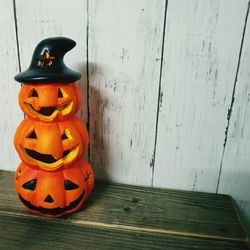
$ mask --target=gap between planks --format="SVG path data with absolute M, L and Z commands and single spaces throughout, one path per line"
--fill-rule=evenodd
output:
M 162 72 L 163 66 L 164 49 L 165 43 L 165 39 L 166 21 L 168 4 L 168 0 L 165 0 L 164 20 L 163 25 L 162 44 L 161 55 L 161 59 L 159 76 L 158 95 L 157 110 L 156 117 L 155 134 L 154 149 L 152 158 L 151 162 L 152 162 L 150 165 L 152 164 L 152 172 L 151 183 L 151 187 L 154 187 L 154 175 L 155 161 L 156 151 L 157 141 L 158 127 L 159 115 L 160 105 L 162 100 L 161 93 Z
M 229 130 L 231 117 L 233 110 L 233 106 L 235 98 L 235 94 L 238 77 L 239 70 L 240 66 L 241 60 L 242 51 L 244 43 L 245 35 L 248 19 L 250 4 L 250 0 L 248 2 L 248 4 L 245 19 L 243 30 L 242 34 L 240 47 L 238 59 L 238 63 L 237 64 L 235 77 L 232 94 L 230 106 L 228 110 L 227 119 L 227 125 L 225 131 L 225 135 L 223 147 L 223 151 L 222 153 L 220 167 L 219 172 L 216 189 L 216 193 L 218 193 L 220 182 L 223 164 L 225 151 L 227 143 L 228 134 Z

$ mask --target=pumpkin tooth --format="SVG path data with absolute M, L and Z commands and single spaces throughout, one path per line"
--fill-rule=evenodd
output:
M 65 109 L 66 108 L 68 104 L 64 104 L 66 105 L 59 106 L 58 105 L 57 110 L 61 111 Z
M 41 106 L 35 103 L 31 103 L 33 104 L 25 102 L 25 104 L 34 110 L 34 111 L 39 112 L 39 111 L 41 108 Z
M 58 152 L 51 155 L 57 160 L 61 159 L 61 155 L 62 156 L 60 152 Z
M 36 111 L 40 111 L 41 107 L 40 105 L 36 104 L 35 104 L 34 108 Z M 32 106 L 33 108 L 33 105 Z

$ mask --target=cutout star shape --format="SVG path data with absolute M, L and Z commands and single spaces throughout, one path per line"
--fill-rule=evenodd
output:
M 46 65 L 50 66 L 52 65 L 52 61 L 56 58 L 51 56 L 50 55 L 48 50 L 45 50 L 42 56 L 42 57 L 39 58 L 41 68 L 43 69 Z
M 90 173 L 88 172 L 86 172 L 85 180 L 88 184 L 90 177 Z
M 16 180 L 18 180 L 19 181 L 21 177 L 21 169 L 17 172 L 16 176 Z

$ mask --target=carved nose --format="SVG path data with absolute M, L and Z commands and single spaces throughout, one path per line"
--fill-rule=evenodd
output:
M 55 201 L 53 199 L 49 194 L 44 201 L 45 202 L 49 203 L 53 203 Z

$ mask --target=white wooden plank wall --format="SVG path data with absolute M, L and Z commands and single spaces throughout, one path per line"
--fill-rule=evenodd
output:
M 90 111 L 91 145 L 90 150 L 91 162 L 98 177 L 107 178 L 112 181 L 144 185 L 151 185 L 152 171 L 150 164 L 154 150 L 154 142 L 157 108 L 159 73 L 163 30 L 165 1 L 140 0 L 136 1 L 132 0 L 127 1 L 121 0 L 98 0 L 89 2 L 89 35 Z
M 225 135 L 225 129 L 227 125 L 227 113 L 230 106 L 239 53 L 247 6 L 247 1 L 230 0 L 230 6 L 227 0 L 208 0 L 204 1 L 196 0 L 191 1 L 181 0 L 177 0 L 168 2 L 165 38 L 165 43 L 161 87 L 161 102 L 160 102 L 154 177 L 154 186 L 167 186 L 180 189 L 215 192 L 219 173 Z
M 249 193 L 250 189 L 250 147 L 249 149 L 250 141 L 250 21 L 248 17 L 244 38 L 237 80 L 235 88 L 234 101 L 232 109 L 230 122 L 229 125 L 227 141 L 224 154 L 222 168 L 219 190 L 220 193 L 228 193 L 232 195 L 240 206 L 241 211 L 245 215 L 245 219 L 249 222 L 248 227 L 250 233 L 250 197 Z
M 136 0 L 96 0 L 48 1 L 16 0 L 12 1 L 0 0 L 0 78 L 2 89 L 0 93 L 0 132 L 0 150 L 1 154 L 0 169 L 15 170 L 19 160 L 12 144 L 14 131 L 23 116 L 18 106 L 17 98 L 20 84 L 14 82 L 13 77 L 19 70 L 19 60 L 22 71 L 28 67 L 34 48 L 39 41 L 50 36 L 66 36 L 75 40 L 78 46 L 66 56 L 66 63 L 83 75 L 79 83 L 84 103 L 79 115 L 83 121 L 89 122 L 90 142 L 90 160 L 97 178 L 118 182 L 150 186 L 150 185 L 191 190 L 227 193 L 233 196 L 239 205 L 246 220 L 250 226 L 250 201 L 249 196 L 250 160 L 248 152 L 250 148 L 250 113 L 249 109 L 250 83 L 250 25 L 248 15 L 249 0 L 168 0 Z
M 15 170 L 19 161 L 16 153 L 13 149 L 13 138 L 16 128 L 23 117 L 22 112 L 18 108 L 18 99 L 17 99 L 19 88 L 20 90 L 20 84 L 15 82 L 13 78 L 15 74 L 19 72 L 18 56 L 17 47 L 14 16 L 14 7 L 12 1 L 0 0 L 0 72 L 0 84 L 1 88 L 0 95 L 0 112 L 1 116 L 0 123 L 0 169 L 11 170 Z

